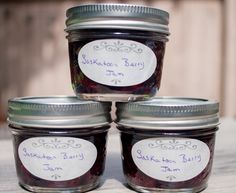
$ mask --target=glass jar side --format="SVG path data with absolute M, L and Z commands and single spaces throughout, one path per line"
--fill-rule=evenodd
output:
M 69 52 L 71 76 L 72 86 L 77 96 L 86 99 L 93 99 L 103 101 L 108 101 L 112 100 L 121 101 L 130 101 L 147 98 L 154 96 L 160 87 L 162 73 L 163 61 L 165 50 L 165 43 L 167 40 L 166 35 L 156 32 L 121 29 L 88 29 L 86 30 L 78 30 L 70 31 L 67 37 L 69 42 Z M 104 56 L 107 53 L 102 54 L 102 57 L 96 58 L 90 58 L 86 55 L 84 61 L 89 65 L 94 66 L 94 70 L 104 68 L 101 76 L 105 77 L 104 82 L 98 82 L 93 80 L 85 74 L 82 71 L 78 61 L 78 55 L 85 45 L 97 40 L 112 41 L 105 45 L 110 55 L 112 51 L 116 52 L 110 61 L 105 61 Z M 151 50 L 156 59 L 155 64 L 152 64 L 150 57 L 145 63 L 146 67 L 139 65 L 143 64 L 142 57 L 136 57 L 134 61 L 128 60 L 130 56 L 128 52 L 132 51 L 135 46 L 135 43 L 139 44 Z M 131 70 L 133 74 L 135 68 L 137 69 L 137 73 L 140 77 L 147 72 L 143 72 L 152 65 L 156 65 L 154 71 L 148 76 L 144 78 L 142 82 L 127 84 L 127 80 L 131 78 L 136 81 L 141 78 L 128 77 L 130 73 L 121 72 L 119 65 L 124 66 L 126 65 L 126 70 Z M 118 85 L 121 81 L 126 82 L 122 86 Z M 123 44 L 127 42 L 130 47 Z M 120 60 L 119 64 L 115 63 Z M 109 79 L 110 82 L 105 82 Z M 117 61 L 117 56 L 119 57 Z
M 17 173 L 20 185 L 31 191 L 38 192 L 62 192 L 75 191 L 84 192 L 96 188 L 100 183 L 100 179 L 104 171 L 105 166 L 107 134 L 109 126 L 104 126 L 95 128 L 63 129 L 55 129 L 47 128 L 49 129 L 36 128 L 22 127 L 10 124 L 9 126 L 12 131 L 13 137 L 13 142 L 15 161 Z M 61 171 L 67 167 L 58 167 L 55 163 L 63 160 L 65 164 L 68 159 L 70 161 L 66 164 L 71 164 L 69 169 L 76 170 L 77 167 L 81 167 L 81 161 L 83 162 L 87 159 L 83 148 L 83 151 L 78 151 L 72 141 L 78 142 L 78 141 L 85 145 L 90 145 L 91 147 L 95 146 L 96 156 L 90 159 L 94 159 L 94 163 L 89 167 L 85 173 L 78 174 L 76 177 L 68 177 L 65 170 L 65 176 L 64 180 L 60 180 L 59 178 L 64 176 L 55 175 L 55 171 Z M 52 172 L 55 178 L 51 179 L 46 179 L 36 175 L 32 172 L 31 167 L 37 168 L 40 170 L 48 170 L 48 173 Z M 28 140 L 33 144 L 38 144 L 37 148 L 35 147 L 33 152 L 31 147 L 27 150 Z M 24 155 L 28 160 L 32 160 L 30 167 L 24 160 Z M 39 163 L 42 163 L 39 168 L 39 165 L 35 166 L 33 165 L 37 159 Z M 43 146 L 46 148 L 43 152 L 39 148 Z M 25 148 L 21 148 L 22 153 L 20 150 L 23 143 Z M 70 150 L 66 148 L 66 144 L 70 149 Z M 51 146 L 52 150 L 48 149 Z
M 122 157 L 123 171 L 128 184 L 130 186 L 134 189 L 141 192 L 152 191 L 184 192 L 199 192 L 206 188 L 209 177 L 211 172 L 213 160 L 214 153 L 215 137 L 215 133 L 218 129 L 218 127 L 210 128 L 199 130 L 183 130 L 173 131 L 159 130 L 153 131 L 143 130 L 132 128 L 128 128 L 123 126 L 119 126 L 122 148 Z M 173 148 L 176 142 L 176 146 L 181 147 L 179 143 L 182 139 L 190 141 L 199 141 L 205 144 L 209 149 L 209 160 L 206 164 L 205 168 L 197 175 L 189 179 L 181 181 L 174 181 L 174 179 L 170 179 L 166 180 L 158 179 L 152 177 L 139 168 L 136 164 L 132 152 L 133 147 L 140 141 L 148 140 L 150 139 L 154 139 L 159 141 L 164 140 L 162 141 L 169 140 L 169 146 L 163 146 L 164 150 L 155 150 L 155 154 L 149 154 L 137 149 L 137 158 L 141 159 L 145 162 L 150 162 L 150 165 L 155 162 L 159 167 L 160 163 L 164 165 L 162 171 L 160 169 L 159 172 L 169 173 L 172 174 L 172 178 L 175 178 L 173 173 L 180 172 L 181 167 L 180 169 L 176 167 L 176 168 L 171 171 L 170 167 L 178 165 L 174 162 L 179 159 L 168 159 L 168 153 L 162 157 L 158 157 L 158 154 L 162 152 L 167 152 L 167 148 Z M 181 157 L 182 161 L 190 162 L 195 161 L 196 157 L 187 158 L 187 157 Z M 182 153 L 178 155 L 186 156 Z M 166 160 L 170 162 L 166 164 Z

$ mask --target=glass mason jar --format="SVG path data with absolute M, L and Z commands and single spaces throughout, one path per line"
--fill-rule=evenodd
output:
M 154 96 L 160 87 L 165 46 L 169 32 L 168 28 L 169 16 L 167 12 L 154 8 L 123 4 L 92 4 L 88 5 L 83 5 L 71 8 L 67 10 L 66 31 L 68 34 L 67 38 L 69 43 L 69 53 L 71 76 L 72 86 L 76 94 L 79 98 L 96 100 L 101 101 L 131 101 L 145 99 Z
M 183 192 L 187 193 L 192 192 L 192 193 L 199 192 L 206 188 L 212 167 L 215 141 L 215 134 L 218 129 L 219 119 L 218 115 L 219 107 L 218 102 L 210 101 L 204 99 L 186 98 L 172 98 L 164 97 L 162 98 L 154 98 L 149 101 L 129 103 L 117 103 L 117 122 L 120 132 L 122 147 L 122 155 L 123 169 L 128 185 L 140 192 L 174 192 L 178 193 Z
M 99 184 L 100 178 L 103 173 L 105 164 L 107 134 L 111 120 L 109 112 L 112 104 L 103 102 L 80 101 L 75 97 L 33 97 L 31 98 L 16 98 L 9 101 L 8 123 L 13 135 L 13 142 L 15 161 L 19 184 L 28 190 L 35 192 L 84 192 L 96 188 Z

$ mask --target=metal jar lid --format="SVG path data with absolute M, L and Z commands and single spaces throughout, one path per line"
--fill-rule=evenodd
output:
M 82 5 L 71 8 L 67 10 L 66 15 L 67 16 L 66 25 L 67 26 L 66 31 L 70 31 L 78 29 L 90 29 L 94 28 L 113 29 L 125 29 L 138 30 L 153 31 L 162 33 L 169 36 L 168 22 L 169 24 L 169 14 L 165 11 L 159 9 L 148 7 L 135 5 L 123 4 L 89 4 L 87 5 Z
M 47 128 L 56 128 L 60 129 L 67 128 L 81 128 L 97 126 L 108 125 L 111 121 L 110 113 L 111 107 L 111 103 L 107 102 L 82 101 L 75 97 L 69 96 L 66 97 L 62 96 L 54 96 L 50 97 L 31 97 L 17 98 L 9 100 L 8 105 L 8 120 L 9 124 L 24 126 L 32 127 Z
M 117 118 L 116 122 L 120 125 L 129 127 L 145 129 L 168 130 L 198 129 L 214 127 L 219 124 L 219 103 L 214 101 L 210 101 L 205 99 L 191 98 L 162 97 L 157 97 L 148 101 L 144 101 L 129 103 L 116 103 L 117 109 Z

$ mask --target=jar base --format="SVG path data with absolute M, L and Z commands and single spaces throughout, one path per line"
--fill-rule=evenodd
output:
M 79 186 L 80 187 L 66 188 L 48 188 L 33 186 L 31 186 L 19 183 L 20 186 L 25 189 L 31 192 L 42 193 L 72 193 L 80 193 L 89 191 L 94 189 L 98 187 L 100 183 L 98 182 L 95 183 L 87 185 Z
M 124 94 L 100 94 L 98 93 L 94 94 L 90 94 L 85 93 L 81 94 L 77 94 L 77 97 L 80 99 L 87 100 L 104 101 L 108 101 L 125 102 L 136 101 L 143 100 L 147 100 L 151 98 L 153 96 L 146 95 L 142 95 Z
M 152 193 L 156 192 L 161 193 L 198 193 L 202 191 L 207 188 L 207 184 L 204 184 L 201 186 L 196 187 L 192 188 L 188 188 L 172 189 L 155 188 L 144 187 L 135 185 L 129 182 L 128 181 L 128 186 L 129 186 L 134 190 L 138 192 L 145 193 Z

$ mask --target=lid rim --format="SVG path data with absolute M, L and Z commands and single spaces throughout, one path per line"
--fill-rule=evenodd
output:
M 35 128 L 40 128 L 41 130 L 52 129 L 56 129 L 60 130 L 65 129 L 79 129 L 86 128 L 99 127 L 111 125 L 109 121 L 101 123 L 87 124 L 82 125 L 82 124 L 67 125 L 63 125 L 47 124 L 44 125 L 36 123 L 25 123 L 14 121 L 7 120 L 7 122 L 11 125 L 16 125 L 24 127 Z
M 111 121 L 110 113 L 111 107 L 111 103 L 109 102 L 83 101 L 74 96 L 47 96 L 43 97 L 21 97 L 8 100 L 8 124 L 15 124 L 23 126 L 29 126 L 33 127 L 36 125 L 39 127 L 54 127 L 58 128 L 73 127 L 77 127 L 80 123 L 82 127 L 88 127 L 92 125 L 98 125 L 112 122 Z
M 169 17 L 169 13 L 167 11 L 160 9 L 142 5 L 125 4 L 113 3 L 92 3 L 90 4 L 84 4 L 77 6 L 72 7 L 66 10 L 66 16 L 68 17 L 74 12 L 76 12 L 75 9 L 78 13 L 78 9 L 80 9 L 80 11 L 89 12 L 98 11 L 96 12 L 101 12 L 105 11 L 109 12 L 120 11 L 129 11 L 126 9 L 137 8 L 132 10 L 132 11 L 136 11 L 138 13 L 142 12 L 142 11 L 152 14 L 147 11 L 158 12 L 159 12 L 167 17 Z M 121 9 L 123 9 L 124 10 L 120 10 Z M 146 11 L 144 10 L 145 8 L 146 10 Z
M 73 26 L 76 24 L 79 25 L 83 25 L 85 29 L 86 27 L 91 29 L 91 26 L 95 26 L 97 28 L 102 26 L 98 21 L 102 22 L 103 21 L 109 20 L 110 24 L 106 27 L 108 28 L 112 26 L 114 27 L 114 20 L 120 19 L 119 24 L 120 25 L 116 24 L 116 28 L 122 28 L 127 29 L 127 22 L 134 29 L 145 29 L 151 31 L 163 31 L 164 34 L 169 35 L 169 31 L 168 27 L 169 21 L 169 13 L 163 10 L 157 8 L 139 5 L 125 4 L 102 4 L 86 4 L 69 8 L 66 12 L 67 19 L 66 20 L 66 26 L 67 26 L 65 31 L 69 31 L 74 30 Z M 134 25 L 133 21 L 139 21 L 143 24 Z M 160 26 L 154 26 L 152 27 L 150 26 L 159 24 Z M 162 25 L 164 27 L 160 27 Z M 125 25 L 124 20 L 126 23 Z M 165 30 L 161 29 L 164 28 Z
M 116 105 L 117 109 L 116 113 L 117 117 L 116 124 L 126 126 L 131 126 L 145 129 L 146 128 L 156 128 L 168 129 L 172 127 L 176 129 L 189 128 L 201 128 L 209 125 L 213 126 L 219 124 L 219 103 L 215 101 L 210 101 L 205 99 L 193 98 L 166 97 L 165 97 L 155 97 L 148 101 L 142 101 L 130 103 L 117 103 Z
M 128 124 L 121 124 L 119 125 L 118 123 L 118 126 L 128 127 L 130 128 L 134 128 L 138 130 L 151 130 L 168 131 L 175 131 L 173 130 L 177 131 L 192 130 L 200 130 L 206 128 L 212 128 L 217 127 L 221 124 L 219 123 L 215 123 L 217 124 L 200 125 L 190 126 L 181 126 L 177 127 L 171 126 L 168 127 L 160 125 L 158 126 L 149 126 L 143 127 L 140 125 L 136 125 L 136 126 Z

